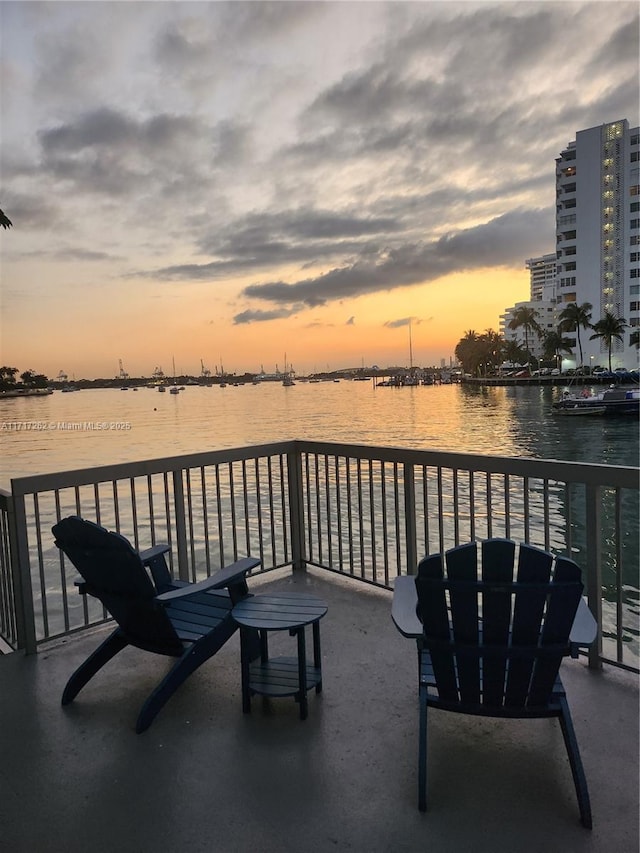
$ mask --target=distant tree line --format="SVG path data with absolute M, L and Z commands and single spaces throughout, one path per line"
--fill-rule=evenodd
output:
M 591 324 L 592 304 L 587 302 L 580 304 L 569 302 L 559 315 L 559 324 L 556 330 L 545 332 L 539 323 L 537 310 L 527 306 L 520 306 L 514 310 L 508 327 L 513 330 L 522 328 L 524 335 L 524 346 L 513 340 L 506 340 L 491 328 L 480 334 L 469 329 L 456 345 L 455 354 L 465 373 L 480 376 L 491 374 L 505 361 L 515 365 L 529 365 L 536 360 L 530 351 L 529 342 L 535 337 L 543 342 L 543 358 L 561 370 L 562 355 L 573 353 L 574 340 L 566 337 L 565 332 L 576 333 L 576 342 L 578 347 L 581 368 L 583 364 L 581 329 L 592 329 L 590 340 L 601 339 L 607 347 L 609 372 L 611 369 L 611 358 L 614 341 L 624 341 L 624 333 L 628 326 L 624 318 L 619 318 L 607 310 L 597 323 Z M 640 344 L 640 331 L 634 331 L 630 337 L 630 343 L 638 348 Z
M 21 383 L 17 381 L 18 368 L 5 366 L 0 367 L 0 391 L 5 391 L 15 389 L 21 385 L 26 388 L 35 389 L 47 387 L 49 381 L 47 376 L 43 374 L 39 374 L 32 370 L 28 370 L 19 375 Z

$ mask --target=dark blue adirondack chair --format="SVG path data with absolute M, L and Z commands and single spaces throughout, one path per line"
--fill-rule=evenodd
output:
M 419 730 L 419 808 L 426 811 L 427 751 L 427 708 L 432 707 L 468 714 L 508 718 L 559 717 L 578 799 L 581 821 L 586 828 L 593 826 L 586 779 L 559 669 L 563 656 L 577 653 L 571 633 L 579 606 L 587 612 L 580 615 L 587 626 L 587 645 L 595 638 L 595 623 L 581 597 L 583 588 L 580 569 L 575 562 L 527 545 L 519 545 L 517 569 L 515 565 L 516 543 L 501 538 L 482 541 L 480 568 L 476 541 L 421 560 L 415 582 L 417 614 L 423 625 L 420 636 L 412 627 L 407 602 L 395 602 L 394 622 L 406 636 L 415 636 L 418 642 L 420 719 Z M 411 588 L 404 583 L 405 600 Z
M 99 670 L 128 644 L 153 653 L 174 657 L 178 660 L 146 700 L 138 716 L 136 727 L 138 733 L 147 729 L 166 702 L 187 677 L 218 651 L 238 628 L 231 615 L 232 606 L 248 595 L 246 574 L 260 564 L 256 558 L 244 558 L 223 569 L 204 581 L 192 584 L 172 580 L 164 555 L 170 548 L 161 544 L 139 554 L 124 537 L 80 517 L 72 516 L 59 521 L 52 529 L 56 544 L 78 570 L 83 580 L 77 583 L 80 593 L 96 596 L 119 625 L 71 676 L 63 692 L 62 704 L 67 705 Z

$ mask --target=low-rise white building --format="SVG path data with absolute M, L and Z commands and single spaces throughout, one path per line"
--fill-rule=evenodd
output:
M 557 329 L 556 302 L 549 300 L 529 300 L 531 301 L 520 302 L 506 310 L 500 317 L 500 333 L 506 341 L 514 341 L 525 350 L 527 349 L 535 359 L 540 360 L 544 355 L 544 338 L 546 334 Z M 522 326 L 515 329 L 509 328 L 509 324 L 513 318 L 517 309 L 522 307 L 531 308 L 537 313 L 535 319 L 541 330 L 540 335 L 533 330 L 527 330 Z

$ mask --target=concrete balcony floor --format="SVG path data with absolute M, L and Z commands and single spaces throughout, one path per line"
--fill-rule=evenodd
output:
M 332 850 L 353 853 L 473 852 L 609 851 L 638 853 L 638 686 L 636 677 L 619 671 L 590 672 L 583 660 L 563 663 L 563 674 L 591 793 L 594 827 L 592 833 L 581 827 L 574 788 L 558 721 L 546 720 L 509 722 L 430 711 L 429 810 L 425 815 L 417 810 L 417 669 L 414 643 L 399 636 L 390 618 L 391 594 L 311 570 L 252 582 L 252 591 L 267 587 L 303 588 L 326 599 L 330 608 L 322 622 L 323 694 L 309 693 L 309 719 L 300 721 L 295 700 L 253 698 L 251 715 L 241 713 L 239 634 L 180 688 L 145 734 L 136 735 L 133 728 L 139 707 L 168 666 L 164 659 L 128 648 L 91 681 L 69 708 L 59 706 L 66 678 L 97 643 L 96 635 L 73 639 L 28 658 L 19 653 L 0 657 L 0 846 L 8 853 L 138 853 L 211 851 L 215 853 L 325 853 Z M 294 640 L 286 635 L 270 635 L 291 648 Z

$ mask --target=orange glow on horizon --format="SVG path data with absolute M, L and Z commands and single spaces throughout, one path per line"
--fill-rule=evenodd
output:
M 202 361 L 213 372 L 222 363 L 226 371 L 238 373 L 275 370 L 276 363 L 282 369 L 285 353 L 298 374 L 375 364 L 381 367 L 409 364 L 409 325 L 392 325 L 411 317 L 413 364 L 421 366 L 439 366 L 442 358 L 448 365 L 458 341 L 467 330 L 499 329 L 499 318 L 505 309 L 528 297 L 529 275 L 526 270 L 488 269 L 473 273 L 452 275 L 427 284 L 345 300 L 305 311 L 284 319 L 235 325 L 232 317 L 242 310 L 229 286 L 212 288 L 211 284 L 123 284 L 107 303 L 101 297 L 101 289 L 85 290 L 66 306 L 53 306 L 53 297 L 47 297 L 4 320 L 2 363 L 55 377 L 61 369 L 77 378 L 107 378 L 117 376 L 119 358 L 130 376 L 150 376 L 157 365 L 169 375 L 174 357 L 178 374 L 199 375 Z

